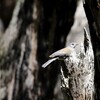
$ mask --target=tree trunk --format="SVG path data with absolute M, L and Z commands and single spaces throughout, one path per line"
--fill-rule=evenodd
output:
M 64 100 L 94 100 L 94 91 L 95 93 L 94 88 L 94 59 L 93 52 L 90 40 L 88 34 L 85 29 L 84 40 L 84 44 L 81 45 L 79 54 L 78 54 L 75 56 L 70 57 L 65 59 L 65 66 L 62 66 L 61 71 L 61 88 L 64 96 Z
M 35 83 L 37 72 L 37 63 L 36 59 L 37 47 L 37 28 L 39 17 L 38 19 L 37 7 L 37 3 L 35 0 L 34 2 L 30 0 L 17 0 L 16 6 L 15 6 L 12 18 L 8 27 L 5 31 L 5 32 L 1 38 L 0 43 L 0 95 L 0 100 L 21 100 L 19 99 L 24 100 L 36 100 L 35 92 L 32 92 L 34 85 L 35 87 Z M 26 10 L 26 6 L 28 7 Z
M 95 70 L 95 78 L 94 82 L 95 86 L 95 91 L 96 95 L 95 96 L 95 100 L 100 100 L 100 56 L 99 58 L 100 54 L 99 51 L 100 53 L 100 1 L 98 0 L 85 0 L 84 8 L 85 10 L 89 25 L 90 32 L 92 45 L 93 45 L 94 57 L 95 59 L 94 60 L 95 66 L 94 64 L 95 68 L 94 66 Z

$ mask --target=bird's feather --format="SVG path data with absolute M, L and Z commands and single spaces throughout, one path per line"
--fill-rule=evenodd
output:
M 55 52 L 48 57 L 52 58 L 64 56 L 69 56 L 72 52 L 74 49 L 69 47 L 65 48 L 64 48 Z
M 59 58 L 54 58 L 49 60 L 41 66 L 44 68 L 47 67 L 49 64 L 58 59 Z

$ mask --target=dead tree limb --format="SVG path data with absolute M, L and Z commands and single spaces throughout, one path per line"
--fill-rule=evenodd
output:
M 62 69 L 64 68 L 62 66 L 61 71 L 62 76 L 61 79 L 62 80 L 61 87 L 64 97 L 65 100 L 66 100 L 68 96 L 66 95 L 70 95 L 71 98 L 68 100 L 94 100 L 94 59 L 93 52 L 91 44 L 90 39 L 86 30 L 85 28 L 84 30 L 84 42 L 81 46 L 80 48 L 80 52 L 76 57 L 74 56 L 75 57 L 70 57 L 65 60 L 65 63 L 67 71 Z

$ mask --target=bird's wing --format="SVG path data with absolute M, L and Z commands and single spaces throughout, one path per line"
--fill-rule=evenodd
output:
M 41 66 L 44 68 L 47 67 L 49 64 L 58 59 L 59 58 L 53 58 L 49 60 Z
M 57 57 L 66 56 L 64 55 L 69 56 L 70 55 L 72 51 L 71 48 L 64 48 L 55 52 L 48 57 L 52 58 Z

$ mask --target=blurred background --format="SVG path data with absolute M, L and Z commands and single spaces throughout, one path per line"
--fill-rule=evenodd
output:
M 0 0 L 0 100 L 63 100 L 62 91 L 61 93 L 60 84 L 61 84 L 60 79 L 60 65 L 58 61 L 56 61 L 49 66 L 45 69 L 41 67 L 43 63 L 45 63 L 48 59 L 49 55 L 55 51 L 60 49 L 68 45 L 69 43 L 74 42 L 78 43 L 80 45 L 83 41 L 84 30 L 83 29 L 85 26 L 88 30 L 88 25 L 86 17 L 83 6 L 82 0 L 54 0 L 56 1 L 50 0 Z M 79 51 L 79 45 L 76 50 Z

